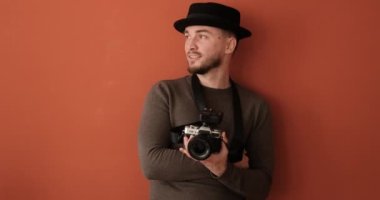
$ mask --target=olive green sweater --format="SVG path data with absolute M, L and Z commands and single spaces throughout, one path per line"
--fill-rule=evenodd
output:
M 139 156 L 143 172 L 150 182 L 150 199 L 155 200 L 177 200 L 181 199 L 198 200 L 226 200 L 249 199 L 256 200 L 265 199 L 270 189 L 273 166 L 273 154 L 272 135 L 269 111 L 263 100 L 257 95 L 237 85 L 239 96 L 241 101 L 245 147 L 249 160 L 250 169 L 240 169 L 229 163 L 226 172 L 220 177 L 216 177 L 205 167 L 200 163 L 184 156 L 180 151 L 171 148 L 170 133 L 171 128 L 194 122 L 199 120 L 199 112 L 193 100 L 191 85 L 191 75 L 175 80 L 161 81 L 153 86 L 146 99 L 139 130 Z M 207 106 L 224 113 L 223 119 L 218 129 L 226 131 L 227 135 L 233 131 L 233 102 L 231 89 L 215 89 L 203 87 L 203 91 Z

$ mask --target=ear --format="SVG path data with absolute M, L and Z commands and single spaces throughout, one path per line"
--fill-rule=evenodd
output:
M 227 39 L 225 53 L 227 54 L 231 54 L 235 51 L 237 44 L 237 39 L 234 37 L 228 37 Z

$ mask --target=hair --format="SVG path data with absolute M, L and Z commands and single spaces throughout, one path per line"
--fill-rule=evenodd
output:
M 234 37 L 236 40 L 236 45 L 234 50 L 233 53 L 235 53 L 238 47 L 239 41 L 240 41 L 234 32 L 228 30 L 222 29 L 222 32 L 225 37 Z

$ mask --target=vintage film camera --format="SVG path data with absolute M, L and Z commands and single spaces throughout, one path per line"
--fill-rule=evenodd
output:
M 200 126 L 194 124 L 185 126 L 180 136 L 176 142 L 182 143 L 183 136 L 193 136 L 189 142 L 187 148 L 189 153 L 194 159 L 199 160 L 205 160 L 213 153 L 219 152 L 221 148 L 222 136 L 222 131 L 213 128 L 220 123 L 223 117 L 223 112 L 217 112 L 211 109 L 206 109 L 201 112 L 200 116 L 200 120 L 201 124 Z

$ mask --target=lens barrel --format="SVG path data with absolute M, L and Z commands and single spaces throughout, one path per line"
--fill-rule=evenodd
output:
M 221 148 L 221 140 L 218 138 L 213 137 L 212 138 L 210 134 L 201 134 L 192 138 L 188 144 L 187 148 L 188 148 L 189 153 L 194 159 L 199 160 L 204 160 L 208 158 L 212 153 L 219 152 Z

